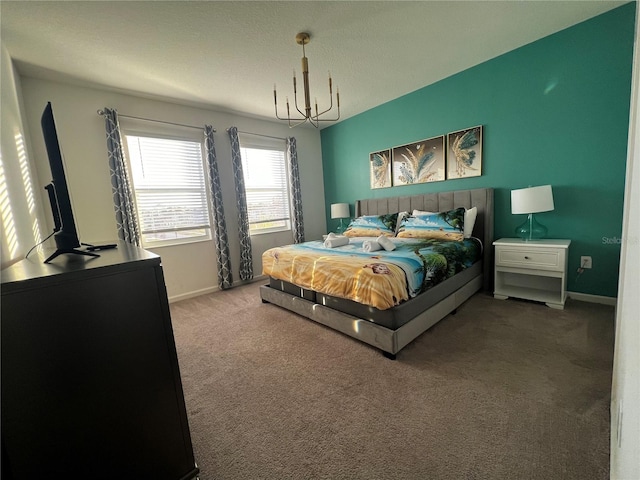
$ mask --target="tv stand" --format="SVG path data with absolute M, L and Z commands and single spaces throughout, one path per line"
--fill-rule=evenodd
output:
M 1 480 L 89 478 L 93 480 L 193 480 L 199 473 L 194 457 L 164 277 L 159 256 L 125 243 L 119 243 L 116 248 L 100 251 L 101 256 L 88 262 L 69 261 L 64 257 L 54 265 L 25 259 L 2 270 L 0 296 L 1 334 L 0 338 L 1 414 Z
M 92 252 L 94 252 L 100 250 L 107 250 L 115 248 L 117 248 L 117 244 L 114 243 L 110 244 L 105 244 L 97 245 L 86 243 L 81 243 L 81 245 L 87 247 L 87 251 Z
M 58 249 L 50 256 L 43 263 L 48 263 L 54 259 L 58 256 L 62 254 L 75 254 L 88 256 L 93 257 L 99 257 L 100 255 L 92 252 L 84 251 L 76 249 Z

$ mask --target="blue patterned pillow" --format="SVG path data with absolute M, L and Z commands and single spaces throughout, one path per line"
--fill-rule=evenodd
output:
M 404 238 L 439 239 L 447 240 L 462 241 L 464 237 L 464 222 L 465 208 L 458 208 L 450 211 L 436 213 L 416 215 L 408 215 L 403 218 L 399 227 L 397 237 Z
M 396 213 L 377 216 L 362 216 L 355 219 L 351 222 L 343 234 L 348 237 L 377 237 L 382 235 L 391 237 L 395 236 L 395 232 L 398 214 Z

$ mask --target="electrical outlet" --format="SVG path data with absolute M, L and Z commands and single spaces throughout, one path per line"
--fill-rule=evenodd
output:
M 592 257 L 590 256 L 581 256 L 580 264 L 580 268 L 587 269 L 591 269 L 592 267 Z

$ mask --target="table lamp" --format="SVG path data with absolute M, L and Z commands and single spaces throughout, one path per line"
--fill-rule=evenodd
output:
M 338 203 L 336 204 L 331 204 L 331 219 L 340 219 L 340 223 L 337 229 L 337 233 L 341 233 L 344 231 L 343 218 L 349 218 L 350 216 L 349 203 Z
M 511 191 L 511 200 L 512 214 L 527 214 L 528 218 L 524 223 L 516 228 L 516 235 L 525 240 L 532 240 L 544 238 L 547 234 L 547 228 L 538 222 L 534 217 L 534 213 L 546 212 L 554 210 L 554 203 L 551 185 L 544 185 L 542 186 L 524 188 Z

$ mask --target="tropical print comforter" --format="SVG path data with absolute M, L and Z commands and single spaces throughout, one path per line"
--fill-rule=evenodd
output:
M 460 241 L 447 241 L 432 239 L 409 239 L 391 238 L 397 248 L 393 251 L 379 250 L 372 252 L 365 252 L 362 247 L 363 241 L 376 239 L 362 237 L 349 239 L 349 244 L 335 248 L 326 248 L 320 240 L 269 249 L 263 255 L 263 274 L 292 283 L 301 287 L 337 297 L 348 299 L 383 310 L 390 308 L 423 292 L 475 263 L 481 256 L 481 244 L 477 239 L 471 238 Z

